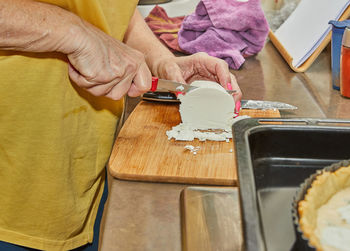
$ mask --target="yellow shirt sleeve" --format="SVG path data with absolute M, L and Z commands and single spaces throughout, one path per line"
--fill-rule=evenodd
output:
M 123 101 L 115 101 L 102 97 L 94 97 L 71 82 L 68 76 L 67 57 L 58 53 L 22 53 L 14 51 L 0 51 L 0 201 L 0 240 L 37 249 L 50 250 L 63 250 L 76 248 L 92 241 L 94 222 L 104 185 L 104 171 L 112 146 L 117 123 L 123 111 Z M 75 13 L 121 41 L 138 1 L 108 0 L 48 0 L 43 2 L 57 5 Z

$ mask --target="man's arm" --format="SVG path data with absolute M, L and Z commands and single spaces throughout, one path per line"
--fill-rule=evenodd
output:
M 78 29 L 81 29 L 82 21 L 79 17 L 57 6 L 30 0 L 0 0 L 0 49 L 5 50 L 11 50 L 37 52 L 48 52 L 57 51 L 67 54 L 72 53 L 75 47 L 77 47 L 74 43 L 74 34 L 76 34 Z
M 60 52 L 66 54 L 70 63 L 69 68 L 69 76 L 77 85 L 85 89 L 94 95 L 99 96 L 106 96 L 116 100 L 120 99 L 127 93 L 131 96 L 137 96 L 150 89 L 151 76 L 142 53 L 129 47 L 106 34 L 91 24 L 72 13 L 56 6 L 31 0 L 0 0 L 0 50 L 12 50 L 34 52 Z
M 125 35 L 124 42 L 128 45 L 144 53 L 146 58 L 146 61 L 149 66 L 152 66 L 155 60 L 163 58 L 170 58 L 175 57 L 171 51 L 162 44 L 159 40 L 153 33 L 146 23 L 138 10 L 136 9 L 134 14 L 132 18 L 127 31 Z M 155 74 L 156 69 L 150 69 Z

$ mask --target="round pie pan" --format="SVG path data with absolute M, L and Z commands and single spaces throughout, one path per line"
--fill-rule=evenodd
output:
M 308 178 L 300 185 L 292 203 L 292 212 L 293 224 L 296 236 L 296 242 L 294 248 L 299 251 L 316 251 L 315 247 L 309 243 L 309 239 L 304 235 L 299 223 L 299 219 L 298 206 L 299 202 L 303 200 L 309 188 L 311 188 L 311 184 L 315 181 L 316 177 L 320 175 L 324 172 L 334 172 L 342 167 L 346 167 L 350 165 L 350 160 L 345 160 L 338 162 L 328 166 L 322 169 L 317 171 Z

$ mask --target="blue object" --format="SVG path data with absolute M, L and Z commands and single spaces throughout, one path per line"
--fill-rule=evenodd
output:
M 340 60 L 342 43 L 342 39 L 344 31 L 347 26 L 350 26 L 350 20 L 347 20 L 341 21 L 332 20 L 328 23 L 332 25 L 331 52 L 331 56 L 332 78 L 332 85 L 333 89 L 338 90 L 340 90 Z

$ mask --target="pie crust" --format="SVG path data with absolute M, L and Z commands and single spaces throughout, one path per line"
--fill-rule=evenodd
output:
M 302 232 L 303 236 L 308 240 L 309 244 L 318 250 L 325 250 L 322 246 L 321 241 L 318 236 L 316 229 L 317 229 L 318 216 L 320 208 L 328 203 L 331 199 L 334 196 L 341 191 L 350 187 L 350 163 L 347 161 L 343 161 L 339 167 L 339 165 L 333 170 L 330 168 L 323 170 L 316 175 L 311 183 L 307 188 L 304 198 L 297 203 L 297 211 L 299 219 L 299 228 Z

